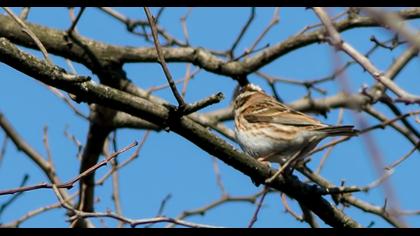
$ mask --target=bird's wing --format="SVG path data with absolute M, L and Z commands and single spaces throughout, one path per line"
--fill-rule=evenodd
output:
M 260 109 L 256 109 L 252 112 L 243 116 L 247 121 L 251 123 L 262 122 L 273 123 L 285 125 L 302 126 L 320 126 L 318 125 L 324 126 L 321 122 L 303 113 L 293 110 L 282 104 L 277 102 L 272 101 L 268 103 L 266 101 L 267 107 Z

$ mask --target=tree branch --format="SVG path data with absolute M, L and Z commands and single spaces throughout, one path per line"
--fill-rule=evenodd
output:
M 171 130 L 189 140 L 210 154 L 217 157 L 229 165 L 247 175 L 257 184 L 263 183 L 265 179 L 271 176 L 275 171 L 243 153 L 237 151 L 223 140 L 211 133 L 204 127 L 198 124 L 186 116 L 174 119 L 173 116 L 167 108 L 147 100 L 104 85 L 93 83 L 89 81 L 80 83 L 70 83 L 65 80 L 56 79 L 66 75 L 63 69 L 59 70 L 51 67 L 34 57 L 23 52 L 18 49 L 6 39 L 0 37 L 0 60 L 9 65 L 38 80 L 76 95 L 83 101 L 100 104 L 111 108 L 120 110 L 141 118 L 160 126 L 166 124 Z M 286 180 L 280 176 L 272 182 L 269 186 L 284 192 L 304 205 L 316 214 L 328 224 L 334 227 L 361 227 L 358 223 L 333 206 L 311 187 L 301 182 L 296 178 L 292 177 Z

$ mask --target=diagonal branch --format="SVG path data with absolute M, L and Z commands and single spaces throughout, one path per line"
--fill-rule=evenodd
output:
M 329 37 L 327 41 L 334 47 L 338 50 L 340 50 L 346 53 L 361 65 L 366 71 L 372 75 L 372 77 L 384 85 L 397 95 L 401 99 L 403 99 L 411 103 L 420 103 L 420 97 L 414 95 L 407 92 L 401 88 L 388 77 L 384 75 L 381 71 L 379 71 L 367 57 L 360 53 L 349 44 L 342 40 L 340 35 L 332 23 L 327 14 L 323 9 L 319 7 L 312 8 L 325 26 L 326 31 Z
M 13 189 L 6 190 L 0 191 L 0 195 L 14 194 L 16 193 L 45 188 L 53 188 L 54 185 L 58 188 L 64 188 L 69 189 L 73 187 L 75 183 L 84 177 L 89 175 L 95 171 L 99 168 L 105 165 L 120 154 L 130 149 L 138 144 L 137 141 L 136 141 L 131 144 L 124 148 L 123 148 L 112 154 L 108 157 L 102 161 L 96 164 L 83 172 L 74 178 L 62 184 L 54 184 L 43 183 L 31 186 L 26 186 Z
M 160 64 L 164 72 L 166 78 L 175 97 L 178 102 L 178 107 L 181 111 L 185 108 L 186 104 L 178 91 L 170 73 L 165 61 L 165 59 L 163 55 L 162 49 L 159 42 L 157 29 L 154 18 L 153 17 L 148 8 L 149 7 L 144 7 L 144 10 L 146 14 L 152 31 L 152 35 L 154 39 L 154 42 L 157 54 L 159 64 Z
M 266 48 L 254 56 L 242 61 L 237 61 L 227 62 L 219 58 L 214 54 L 202 48 L 185 47 L 173 48 L 162 48 L 165 60 L 168 62 L 190 62 L 208 71 L 232 77 L 233 76 L 253 73 L 274 60 L 294 50 L 322 41 L 319 36 L 324 32 L 324 28 L 319 30 L 290 37 L 283 41 Z M 65 39 L 67 34 L 66 32 L 40 26 L 35 24 L 27 23 L 28 28 L 37 36 L 49 52 L 75 61 L 83 64 L 89 68 L 95 67 L 83 48 L 75 44 L 71 47 L 68 47 L 68 43 Z M 157 62 L 156 48 L 137 48 L 116 46 L 89 39 L 80 36 L 81 45 L 88 45 L 95 55 L 100 56 L 104 61 L 124 63 L 131 62 Z M 0 14 L 0 37 L 6 37 L 13 42 L 26 47 L 38 48 L 33 42 L 27 40 L 27 35 L 16 28 L 13 20 L 6 16 Z M 336 29 L 340 32 L 359 27 L 373 27 L 379 25 L 373 18 L 364 16 L 355 15 L 335 23 Z M 405 20 L 420 18 L 420 8 L 413 8 L 405 10 L 394 12 Z

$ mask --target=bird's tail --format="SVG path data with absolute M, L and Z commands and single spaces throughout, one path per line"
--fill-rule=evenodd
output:
M 327 134 L 327 136 L 356 136 L 359 134 L 359 130 L 353 128 L 355 127 L 351 125 L 345 125 L 343 126 L 329 126 L 318 129 L 316 130 L 321 131 Z

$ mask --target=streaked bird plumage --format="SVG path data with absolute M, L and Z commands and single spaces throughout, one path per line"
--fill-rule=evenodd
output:
M 322 123 L 316 119 L 303 113 L 294 110 L 279 102 L 274 98 L 265 94 L 263 90 L 257 86 L 252 84 L 248 84 L 243 87 L 234 102 L 234 112 L 235 132 L 237 140 L 241 147 L 246 153 L 255 158 L 264 158 L 265 161 L 276 162 L 281 164 L 292 158 L 298 160 L 303 157 L 316 147 L 321 140 L 330 136 L 350 136 L 357 135 L 357 131 L 351 125 L 337 126 L 330 126 Z

